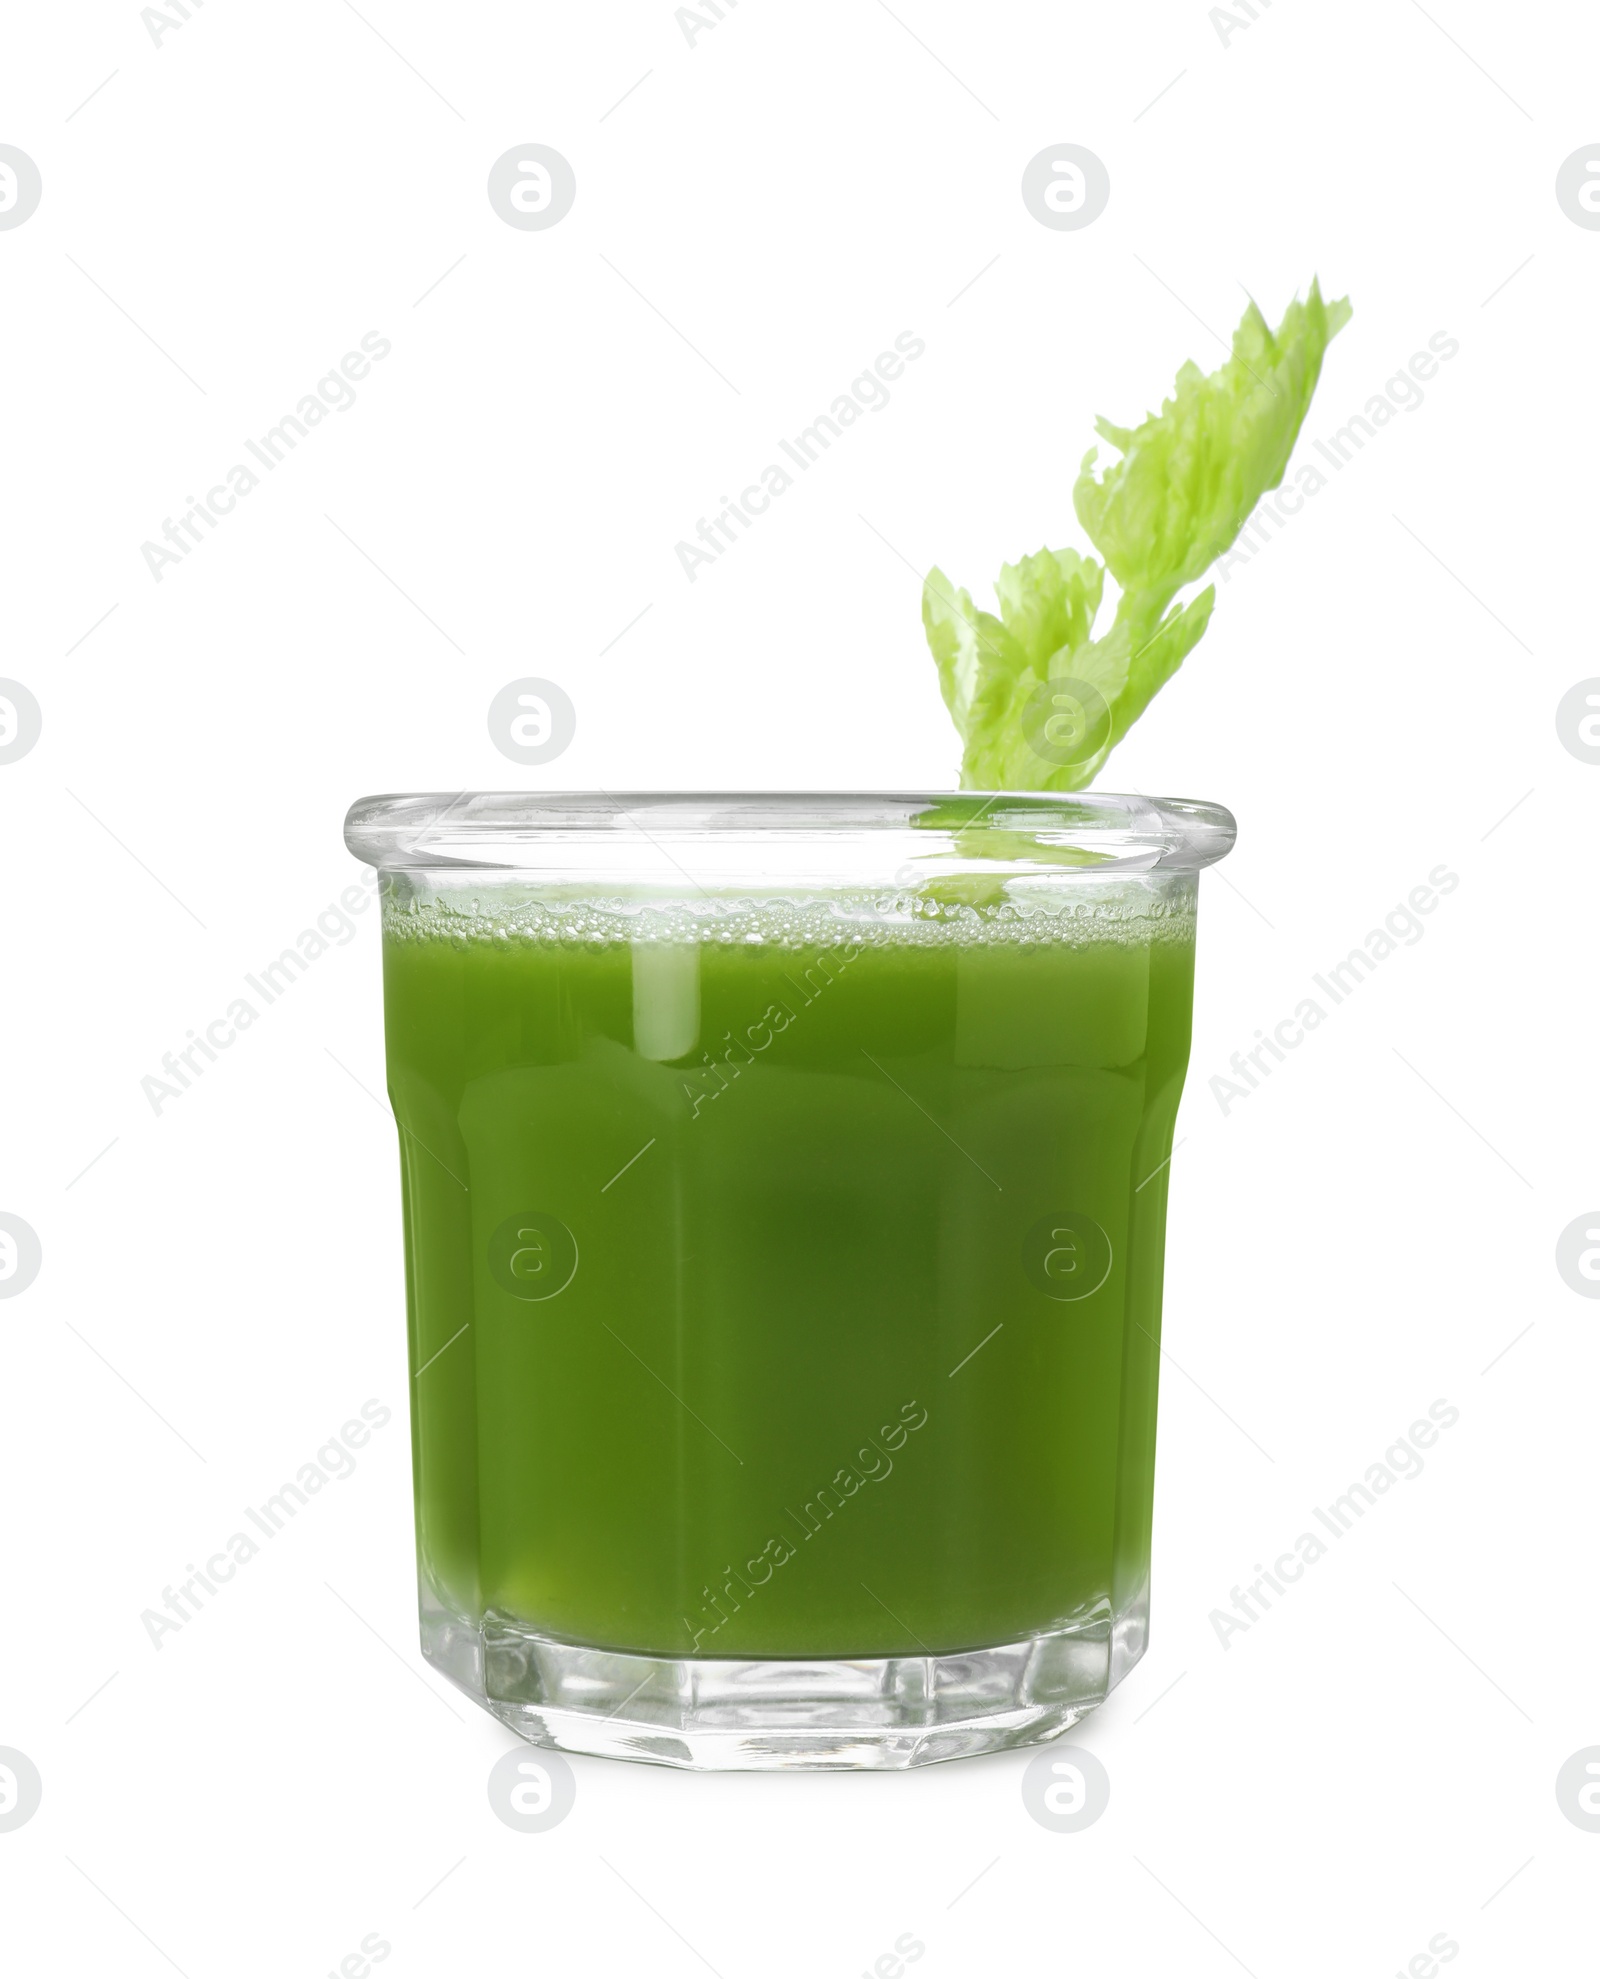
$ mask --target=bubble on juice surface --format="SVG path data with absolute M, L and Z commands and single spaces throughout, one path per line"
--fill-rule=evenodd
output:
M 511 879 L 491 888 L 475 878 L 471 891 L 430 885 L 410 874 L 407 888 L 385 894 L 384 931 L 394 941 L 446 942 L 457 947 L 710 945 L 792 948 L 1006 947 L 1193 942 L 1194 885 L 1107 881 L 1091 895 L 1082 881 L 1074 881 L 1069 897 L 1008 897 L 986 904 L 940 898 L 921 888 L 816 894 L 705 894 L 692 899 L 555 889 L 537 893 Z

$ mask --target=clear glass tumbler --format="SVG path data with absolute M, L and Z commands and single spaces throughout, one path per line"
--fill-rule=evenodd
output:
M 366 798 L 348 814 L 348 848 L 381 871 L 388 1084 L 400 1131 L 422 1639 L 427 1659 L 509 1727 L 544 1745 L 700 1768 L 900 1767 L 1053 1738 L 1102 1699 L 1143 1653 L 1146 1636 L 1165 1209 L 1172 1135 L 1189 1048 L 1197 873 L 1232 846 L 1232 817 L 1207 803 L 1108 796 L 488 794 Z

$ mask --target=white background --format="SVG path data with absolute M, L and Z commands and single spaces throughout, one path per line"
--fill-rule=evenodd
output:
M 690 43 L 665 0 L 580 8 L 215 0 L 154 42 L 131 0 L 14 12 L 0 87 L 0 136 L 38 161 L 44 201 L 0 246 L 4 309 L 5 664 L 44 708 L 43 740 L 0 774 L 10 916 L 1 1205 L 39 1231 L 44 1269 L 0 1314 L 1 1739 L 39 1767 L 43 1806 L 0 1843 L 4 1959 L 19 1974 L 323 1975 L 375 1931 L 393 1947 L 386 1970 L 852 1976 L 913 1932 L 928 1976 L 1019 1971 L 1387 1976 L 1445 1932 L 1462 1975 L 1592 1970 L 1597 1837 L 1562 1818 L 1556 1769 L 1600 1738 L 1593 1549 L 1597 1312 L 1557 1275 L 1556 1237 L 1594 1205 L 1593 829 L 1600 774 L 1560 747 L 1556 702 L 1592 673 L 1597 235 L 1563 216 L 1554 174 L 1595 132 L 1600 29 L 1577 10 L 1280 0 L 1226 38 L 1198 0 L 1113 8 L 748 0 Z M 1248 288 L 1274 318 L 1314 272 L 1357 313 L 1331 350 L 1299 460 L 1443 330 L 1460 353 L 1264 551 L 1228 575 L 1209 635 L 1101 780 L 1223 800 L 1242 825 L 1237 855 L 1206 881 L 1194 1056 L 1174 1170 L 1151 1653 L 1075 1734 L 1110 1772 L 1110 1810 L 1081 1835 L 1047 1833 L 1021 1805 L 1022 1754 L 892 1776 L 706 1777 L 580 1760 L 575 1811 L 548 1835 L 514 1834 L 490 1813 L 483 1781 L 510 1736 L 426 1669 L 416 1651 L 395 1131 L 383 1114 L 377 935 L 370 913 L 184 1097 L 153 1114 L 139 1083 L 358 876 L 338 838 L 345 806 L 366 791 L 484 787 L 948 787 L 957 758 L 919 633 L 917 574 L 935 560 L 983 596 L 1002 559 L 1080 537 L 1069 491 L 1096 412 L 1135 421 L 1187 356 L 1213 367 Z M 692 586 L 673 548 L 908 328 L 928 345 L 892 394 Z M 154 1649 L 139 1617 L 372 1396 L 396 1419 L 203 1614 Z M 1225 1115 L 1207 1084 L 1441 861 L 1461 886 L 1288 1063 Z M 1460 1422 L 1266 1618 L 1223 1648 L 1208 1617 L 1441 1396 Z M 393 351 L 290 459 L 158 584 L 139 550 L 374 329 Z M 562 682 L 579 710 L 576 743 L 549 769 L 518 772 L 488 741 L 489 697 L 530 672 Z M 1046 231 L 1018 196 L 1024 163 L 1067 140 L 1107 161 L 1111 205 L 1082 233 Z M 548 233 L 508 228 L 484 196 L 490 163 L 533 140 L 573 161 L 578 201 Z

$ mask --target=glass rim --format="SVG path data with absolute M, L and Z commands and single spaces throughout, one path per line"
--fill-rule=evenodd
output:
M 1098 871 L 1195 872 L 1227 855 L 1236 840 L 1236 822 L 1224 806 L 1200 800 L 1088 791 L 1070 793 L 952 791 L 549 791 L 380 794 L 358 799 L 345 817 L 344 842 L 358 861 L 383 871 L 465 868 L 508 873 L 538 871 L 557 847 L 597 843 L 610 834 L 630 834 L 640 843 L 751 840 L 871 841 L 889 833 L 933 833 L 977 856 L 1031 840 L 1041 849 L 1081 848 Z

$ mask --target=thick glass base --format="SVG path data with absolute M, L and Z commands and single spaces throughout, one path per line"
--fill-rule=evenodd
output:
M 540 1635 L 495 1614 L 478 1624 L 448 1612 L 423 1589 L 422 1645 L 429 1662 L 508 1727 L 533 1743 L 569 1751 L 702 1770 L 893 1770 L 1052 1740 L 1100 1703 L 1141 1657 L 1147 1641 L 1147 1588 L 1119 1614 L 1107 1607 L 1059 1628 L 1011 1643 L 945 1654 L 852 1659 L 670 1658 L 597 1648 Z

